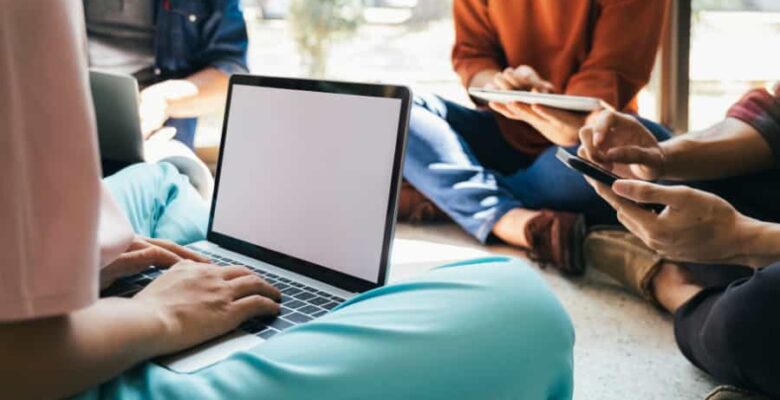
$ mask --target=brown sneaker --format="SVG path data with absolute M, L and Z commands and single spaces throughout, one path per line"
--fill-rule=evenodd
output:
M 594 227 L 587 236 L 583 245 L 585 262 L 588 268 L 593 268 L 602 272 L 616 280 L 629 290 L 647 300 L 657 304 L 652 294 L 651 285 L 652 279 L 657 273 L 663 260 L 656 252 L 646 246 L 638 237 L 623 229 L 615 227 Z
M 445 221 L 450 218 L 443 212 L 432 202 L 424 196 L 408 182 L 404 181 L 401 186 L 398 210 L 398 221 L 403 222 L 417 223 L 430 222 Z
M 750 391 L 732 386 L 723 385 L 716 388 L 704 399 L 707 400 L 769 400 L 769 398 Z
M 533 218 L 529 223 L 525 230 L 526 237 L 531 245 L 529 256 L 532 260 L 540 262 L 544 265 L 551 265 L 567 275 L 581 275 L 584 271 L 584 265 L 582 251 L 582 244 L 586 231 L 583 215 L 578 214 L 546 210 L 542 210 L 539 215 Z

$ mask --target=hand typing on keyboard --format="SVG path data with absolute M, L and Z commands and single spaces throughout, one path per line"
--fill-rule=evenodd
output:
M 249 267 L 258 275 L 282 292 L 281 302 L 282 302 L 280 315 L 275 318 L 255 318 L 245 321 L 239 328 L 246 332 L 267 339 L 290 327 L 307 322 L 324 315 L 337 306 L 345 301 L 345 299 L 314 288 L 300 282 L 287 278 L 257 267 Z M 208 256 L 215 264 L 225 266 L 240 263 L 237 261 L 211 252 L 203 251 L 204 255 Z
M 279 296 L 274 295 L 270 297 L 282 303 L 278 314 L 263 314 L 259 316 L 248 318 L 240 324 L 239 329 L 251 334 L 267 339 L 290 327 L 307 322 L 324 315 L 346 300 L 343 298 L 317 289 L 287 277 L 282 276 L 257 267 L 242 266 L 256 277 L 272 287 Z M 100 294 L 105 297 L 110 296 L 130 297 L 136 294 L 163 274 L 161 270 L 153 267 L 133 276 L 121 279 L 115 284 Z M 223 269 L 236 268 L 241 262 L 203 250 L 196 250 L 213 265 Z
M 158 354 L 174 352 L 190 347 L 233 330 L 242 322 L 254 317 L 272 318 L 280 313 L 281 293 L 248 268 L 240 266 L 227 266 L 223 267 L 189 261 L 181 261 L 144 287 L 133 299 L 147 305 L 146 309 L 159 318 L 165 328 L 166 333 L 163 339 L 163 348 Z
M 185 259 L 199 262 L 208 263 L 209 259 L 193 251 L 169 241 L 136 236 L 130 246 L 113 262 L 100 271 L 100 288 L 105 289 L 120 278 L 137 274 L 152 266 L 167 268 Z

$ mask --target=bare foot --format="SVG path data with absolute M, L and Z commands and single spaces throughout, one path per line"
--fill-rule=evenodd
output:
M 701 291 L 703 288 L 692 280 L 684 267 L 677 263 L 665 261 L 661 266 L 658 272 L 652 279 L 652 290 L 655 297 L 662 306 L 672 313 Z
M 509 244 L 524 248 L 530 248 L 531 244 L 526 236 L 526 227 L 533 218 L 540 214 L 540 211 L 529 210 L 520 208 L 516 208 L 509 211 L 497 221 L 493 228 L 493 234 L 500 239 Z

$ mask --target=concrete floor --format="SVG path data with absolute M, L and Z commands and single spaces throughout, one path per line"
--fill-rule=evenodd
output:
M 605 276 L 591 270 L 583 278 L 564 278 L 554 271 L 547 269 L 540 272 L 571 315 L 576 331 L 575 360 L 575 399 L 623 400 L 628 399 L 703 399 L 715 385 L 708 377 L 689 363 L 679 352 L 674 341 L 671 318 L 640 299 L 626 292 Z M 396 231 L 390 280 L 396 281 L 411 277 L 439 264 L 496 253 L 525 258 L 523 253 L 506 246 L 482 246 L 451 224 L 416 226 L 401 224 Z

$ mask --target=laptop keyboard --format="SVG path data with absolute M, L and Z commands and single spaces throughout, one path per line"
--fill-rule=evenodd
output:
M 256 267 L 246 266 L 262 277 L 270 284 L 280 290 L 282 294 L 281 309 L 280 315 L 274 319 L 264 318 L 256 318 L 245 321 L 238 329 L 265 339 L 272 337 L 281 331 L 296 325 L 305 323 L 326 314 L 331 310 L 345 301 L 345 299 L 314 288 L 293 280 Z M 162 274 L 162 270 L 152 267 L 142 273 L 121 279 L 101 293 L 101 297 L 131 297 L 140 291 L 153 280 Z M 196 248 L 189 248 L 211 259 L 213 264 L 223 266 L 244 264 L 226 257 Z

